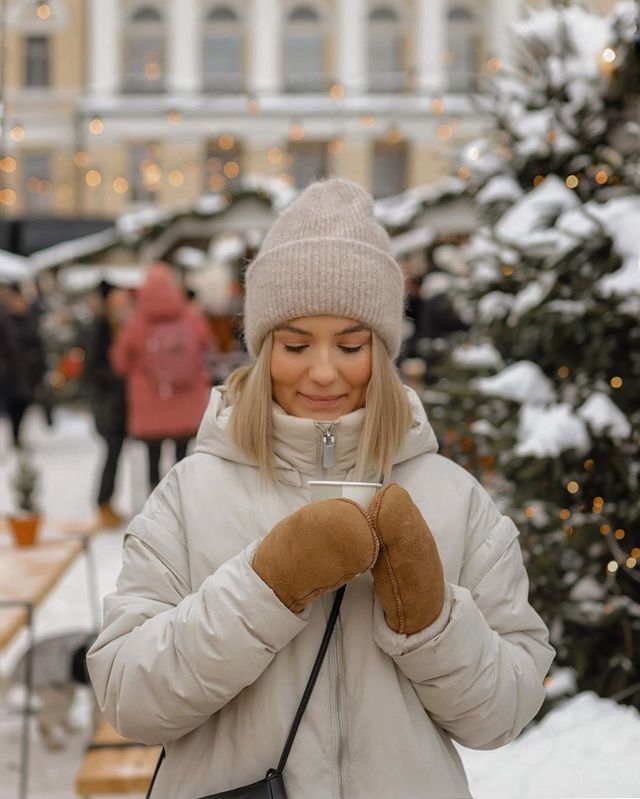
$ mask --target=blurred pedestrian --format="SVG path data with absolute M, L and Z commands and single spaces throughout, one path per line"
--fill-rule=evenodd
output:
M 118 527 L 124 520 L 113 508 L 112 501 L 119 458 L 126 435 L 126 405 L 125 382 L 121 375 L 116 375 L 109 360 L 109 352 L 117 332 L 124 324 L 132 308 L 131 296 L 128 291 L 116 288 L 104 280 L 99 286 L 99 307 L 88 335 L 85 358 L 84 380 L 97 432 L 103 439 L 107 449 L 106 456 L 102 469 L 97 498 L 98 522 L 102 527 Z
M 205 354 L 210 344 L 210 334 L 204 318 L 187 300 L 167 264 L 158 263 L 151 267 L 139 291 L 137 307 L 115 340 L 111 352 L 111 362 L 115 371 L 126 378 L 128 434 L 145 441 L 148 452 L 148 471 L 151 488 L 160 482 L 160 456 L 163 439 L 171 439 L 175 444 L 175 460 L 180 461 L 185 456 L 189 440 L 195 435 L 208 401 L 209 387 L 205 372 Z
M 45 372 L 45 354 L 39 331 L 38 318 L 29 305 L 18 284 L 13 284 L 3 292 L 6 314 L 7 338 L 12 344 L 14 355 L 6 390 L 6 409 L 10 419 L 13 439 L 16 447 L 22 447 L 21 429 L 24 416 L 27 409 L 35 400 Z
M 0 303 L 0 414 L 5 414 L 8 410 L 8 395 L 10 376 L 14 373 L 16 357 L 15 347 L 6 309 L 4 304 Z

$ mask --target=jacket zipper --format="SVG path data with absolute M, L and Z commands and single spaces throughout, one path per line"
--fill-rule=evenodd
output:
M 335 671 L 335 690 L 337 739 L 338 799 L 346 799 L 345 759 L 346 751 L 346 736 L 343 701 L 343 648 L 341 619 L 339 614 L 334 631 L 333 640 L 333 656 Z M 337 422 L 324 423 L 316 422 L 316 426 L 321 435 L 321 462 L 323 479 L 329 479 L 330 471 L 335 467 L 335 451 Z
M 321 432 L 321 459 L 323 479 L 328 479 L 330 471 L 335 466 L 335 447 L 337 422 L 324 423 L 316 422 L 316 428 Z

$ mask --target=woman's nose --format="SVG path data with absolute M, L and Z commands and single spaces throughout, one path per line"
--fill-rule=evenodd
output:
M 309 376 L 313 381 L 323 385 L 327 385 L 334 381 L 337 374 L 337 370 L 330 357 L 322 356 L 314 360 L 309 370 Z

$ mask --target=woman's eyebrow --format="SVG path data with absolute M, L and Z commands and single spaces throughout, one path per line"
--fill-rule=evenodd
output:
M 274 330 L 277 331 L 284 331 L 296 333 L 307 336 L 311 336 L 311 333 L 300 328 L 287 324 L 278 325 Z
M 307 336 L 313 336 L 310 332 L 289 324 L 282 324 L 273 329 L 276 331 L 282 331 L 291 332 Z M 369 330 L 368 326 L 361 324 L 356 324 L 340 331 L 335 334 L 336 337 L 351 333 Z
M 361 324 L 357 324 L 343 330 L 336 334 L 338 336 L 356 332 L 365 331 L 370 329 L 365 325 Z

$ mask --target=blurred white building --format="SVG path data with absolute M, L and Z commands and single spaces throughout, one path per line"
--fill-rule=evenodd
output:
M 448 174 L 456 150 L 478 134 L 483 122 L 473 98 L 490 74 L 501 69 L 509 55 L 508 26 L 523 13 L 520 0 L 50 0 L 3 0 L 2 39 L 4 118 L 0 155 L 0 211 L 7 216 L 111 217 L 135 204 L 190 202 L 205 191 L 223 189 L 243 174 L 282 175 L 299 187 L 322 175 L 338 175 L 362 182 L 379 198 Z M 604 0 L 590 4 L 603 12 L 612 4 Z

